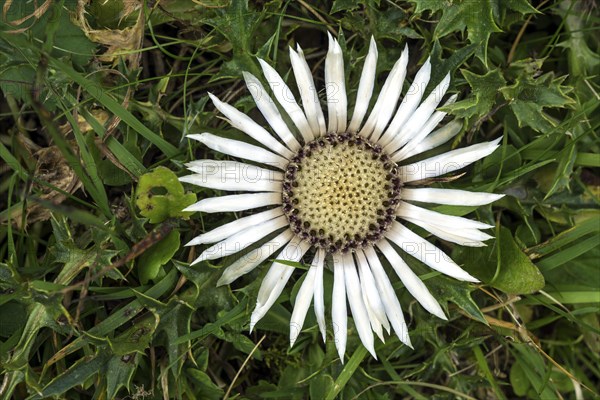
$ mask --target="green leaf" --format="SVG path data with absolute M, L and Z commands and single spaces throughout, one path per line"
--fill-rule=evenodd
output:
M 342 11 L 351 11 L 356 9 L 360 7 L 360 3 L 362 3 L 362 1 L 358 0 L 334 0 L 330 12 L 331 14 Z
M 178 153 L 178 149 L 169 143 L 146 126 L 121 104 L 107 93 L 106 89 L 98 86 L 95 82 L 85 77 L 65 63 L 57 59 L 51 59 L 50 63 L 52 67 L 60 71 L 82 87 L 85 91 L 118 117 L 135 131 L 159 148 L 167 156 L 172 157 Z
M 102 337 L 107 335 L 119 327 L 132 319 L 143 310 L 140 300 L 134 300 L 127 304 L 123 307 L 114 312 L 105 319 L 87 331 L 88 337 Z M 158 298 L 163 295 L 174 286 L 179 276 L 176 270 L 171 270 L 162 280 L 144 292 L 147 297 Z M 89 341 L 85 335 L 74 340 L 64 347 L 54 355 L 51 361 L 54 362 L 83 347 Z
M 70 15 L 68 11 L 62 7 L 53 7 L 52 11 L 45 14 L 33 27 L 31 31 L 34 36 L 38 38 L 46 39 L 48 27 L 52 24 L 56 24 L 59 28 L 53 34 L 53 41 L 58 45 L 52 46 L 51 56 L 64 59 L 70 58 L 74 68 L 80 68 L 87 64 L 96 49 L 97 45 L 88 39 L 84 32 L 72 23 Z
M 575 102 L 566 94 L 572 90 L 569 86 L 562 85 L 565 77 L 555 78 L 553 73 L 547 73 L 538 78 L 533 78 L 535 72 L 530 72 L 530 68 L 524 67 L 520 72 L 513 85 L 502 88 L 500 91 L 506 100 L 509 101 L 509 105 L 517 119 L 519 127 L 529 126 L 536 131 L 546 133 L 552 131 L 556 125 L 556 121 L 543 110 L 546 108 L 564 108 Z
M 487 321 L 478 306 L 472 298 L 471 293 L 474 289 L 471 285 L 451 279 L 440 275 L 427 281 L 427 285 L 438 301 L 443 304 L 449 301 L 457 305 L 470 316 L 470 317 L 487 325 Z
M 518 396 L 523 396 L 527 393 L 531 386 L 531 385 L 524 372 L 521 363 L 515 362 L 511 368 L 509 377 L 514 393 Z
M 521 245 L 526 246 L 530 246 L 534 245 L 540 241 L 541 236 L 541 232 L 538 226 L 525 223 L 518 226 L 515 232 L 514 236 L 516 241 Z
M 221 399 L 223 395 L 223 390 L 212 381 L 208 375 L 204 372 L 198 369 L 192 368 L 188 368 L 186 371 L 197 383 L 195 394 L 199 396 L 203 399 Z
M 135 352 L 143 354 L 149 344 L 158 325 L 158 318 L 156 318 L 154 314 L 147 313 L 143 318 L 139 320 L 132 326 L 116 338 L 108 340 L 110 347 L 114 355 L 121 356 L 128 355 Z
M 210 323 L 206 325 L 201 329 L 180 337 L 173 343 L 178 344 L 193 340 L 201 340 L 220 330 L 223 325 L 233 323 L 246 317 L 245 310 L 248 305 L 248 298 L 244 297 L 242 301 L 228 311 L 221 313 L 219 318 L 214 323 Z
M 330 393 L 333 389 L 334 385 L 334 381 L 332 377 L 328 374 L 319 374 L 310 380 L 309 389 L 310 399 L 315 400 L 321 399 L 324 393 Z
M 104 138 L 105 133 L 105 129 L 93 114 L 84 109 L 82 113 L 86 120 L 99 137 L 106 139 L 106 144 L 108 148 L 113 154 L 121 165 L 126 168 L 129 174 L 121 168 L 116 165 L 111 159 L 105 157 L 96 146 L 90 146 L 90 151 L 98 167 L 98 171 L 104 184 L 111 186 L 119 186 L 128 184 L 132 180 L 130 174 L 136 177 L 140 176 L 147 171 L 141 162 L 142 158 L 142 153 L 136 141 L 138 135 L 132 134 L 127 135 L 125 144 L 122 144 L 112 136 Z M 87 140 L 89 143 L 93 143 L 95 139 L 93 135 L 88 135 Z
M 496 68 L 487 72 L 483 75 L 478 75 L 467 70 L 463 69 L 461 72 L 471 87 L 471 96 L 466 99 L 444 107 L 444 111 L 448 111 L 455 116 L 463 118 L 469 118 L 474 116 L 481 117 L 488 113 L 495 104 L 498 90 L 507 84 L 500 70 Z
M 191 345 L 189 342 L 181 343 L 177 342 L 178 339 L 190 333 L 190 320 L 194 311 L 193 307 L 182 299 L 192 292 L 194 297 L 197 295 L 197 289 L 194 287 L 187 290 L 182 294 L 181 298 L 173 298 L 164 310 L 159 310 L 160 322 L 156 332 L 159 333 L 163 332 L 165 334 L 158 336 L 164 340 L 164 346 L 167 350 L 169 358 L 169 366 L 174 377 L 179 376 L 186 360 L 184 355 L 189 349 Z
M 102 370 L 108 361 L 109 354 L 100 352 L 97 355 L 84 357 L 79 360 L 65 372 L 59 375 L 48 384 L 43 389 L 40 393 L 28 397 L 28 400 L 40 399 L 63 394 L 73 387 L 84 384 L 87 379 Z
M 451 77 L 458 68 L 466 62 L 466 60 L 472 56 L 477 46 L 474 44 L 462 47 L 451 54 L 447 59 L 442 59 L 444 51 L 440 42 L 436 40 L 433 45 L 430 56 L 432 65 L 431 79 L 430 80 L 427 87 L 426 92 L 430 91 L 443 80 L 444 76 L 450 72 Z
M 562 304 L 581 304 L 596 303 L 600 303 L 600 291 L 596 290 L 587 291 L 583 290 L 579 290 L 575 291 L 548 292 L 548 295 L 552 297 Z
M 531 387 L 529 393 L 533 392 L 533 396 L 530 394 L 528 398 L 545 399 L 556 399 L 555 393 L 557 393 L 553 380 L 549 379 L 547 368 L 544 364 L 544 358 L 528 344 L 514 343 L 511 347 L 511 351 L 517 362 L 522 365 L 521 371 L 523 372 L 523 377 L 530 383 Z
M 229 6 L 216 10 L 217 16 L 204 22 L 212 26 L 227 39 L 227 43 L 232 46 L 233 54 L 233 59 L 229 61 L 222 67 L 220 72 L 213 76 L 211 80 L 230 77 L 240 77 L 243 71 L 248 71 L 258 76 L 259 72 L 257 66 L 250 56 L 252 53 L 252 46 L 255 42 L 255 32 L 262 18 L 262 14 L 248 8 L 248 0 L 231 0 Z
M 543 288 L 545 284 L 544 278 L 536 265 L 532 263 L 529 257 L 519 248 L 510 231 L 504 227 L 500 227 L 497 243 L 493 247 L 471 248 L 460 249 L 459 258 L 464 261 L 464 268 L 469 272 L 484 282 L 509 294 L 527 294 L 535 292 Z
M 488 363 L 480 347 L 481 346 L 474 346 L 473 351 L 481 371 L 492 387 L 495 397 L 502 400 L 507 400 L 503 393 L 494 376 L 488 365 Z
M 25 373 L 22 371 L 10 371 L 3 374 L 4 376 L 3 394 L 6 395 L 1 399 L 6 400 L 11 399 L 11 395 L 15 390 L 18 385 L 25 380 Z
M 361 344 L 358 347 L 346 364 L 338 376 L 333 386 L 331 386 L 325 398 L 328 400 L 334 400 L 343 389 L 350 380 L 354 373 L 368 353 L 367 349 Z
M 502 17 L 501 12 L 505 12 L 509 10 L 513 10 L 518 13 L 522 15 L 533 13 L 540 13 L 530 4 L 529 0 L 494 0 L 492 3 L 495 17 L 500 18 Z
M 233 47 L 234 51 L 249 51 L 254 38 L 254 31 L 256 30 L 261 19 L 261 14 L 249 9 L 247 0 L 232 0 L 228 7 L 217 10 L 217 17 L 204 21 L 214 27 L 224 36 L 226 37 Z
M 495 32 L 502 32 L 496 23 L 492 10 L 493 6 L 492 1 L 486 0 L 475 2 L 468 0 L 457 0 L 450 2 L 443 0 L 410 0 L 417 5 L 414 13 L 421 13 L 426 10 L 430 10 L 432 13 L 441 12 L 442 14 L 434 33 L 434 38 L 438 39 L 457 31 L 461 32 L 467 29 L 467 36 L 469 43 L 477 45 L 476 56 L 486 63 L 487 57 L 487 45 L 491 34 Z
M 587 14 L 586 10 L 587 6 L 586 2 L 574 0 L 560 1 L 559 6 L 554 9 L 563 19 L 568 34 L 565 40 L 556 45 L 567 49 L 570 61 L 568 64 L 571 76 L 576 77 L 586 77 L 592 75 L 600 66 L 600 56 L 597 51 L 592 50 L 589 46 L 584 33 L 588 25 Z
M 4 339 L 9 337 L 19 330 L 23 328 L 26 322 L 26 309 L 24 305 L 15 301 L 10 301 L 0 306 L 0 319 L 2 322 L 0 325 L 0 338 Z
M 125 387 L 129 391 L 131 380 L 136 369 L 140 355 L 128 354 L 121 356 L 114 356 L 106 363 L 104 374 L 106 378 L 106 391 L 107 399 L 115 399 L 117 394 L 121 387 Z
M 181 211 L 186 207 L 192 204 L 196 201 L 196 195 L 193 193 L 185 193 L 184 188 L 175 175 L 170 169 L 160 166 L 152 172 L 145 174 L 140 178 L 136 192 L 136 204 L 139 209 L 142 216 L 149 218 L 149 222 L 154 224 L 159 223 L 170 217 L 180 217 L 187 218 L 191 213 Z
M 66 139 L 64 135 L 56 124 L 52 115 L 45 107 L 42 103 L 35 101 L 32 105 L 42 124 L 50 135 L 66 161 L 76 174 L 106 217 L 110 217 L 111 214 L 106 191 L 97 174 L 97 170 L 94 162 L 90 155 L 86 145 L 73 119 L 72 115 L 68 114 L 67 119 L 73 128 L 73 132 L 78 143 L 78 147 L 81 154 L 76 154 L 74 148 Z
M 4 55 L 0 55 L 0 62 L 4 67 L 0 72 L 0 90 L 2 90 L 4 96 L 11 96 L 18 100 L 22 101 L 27 100 L 28 95 L 24 95 L 29 92 L 35 80 L 35 70 L 23 61 L 17 63 L 7 60 Z M 8 63 L 13 64 L 7 66 Z
M 214 334 L 218 337 L 223 340 L 232 344 L 236 349 L 245 354 L 250 354 L 254 349 L 256 345 L 253 341 L 243 334 L 236 332 L 223 332 L 223 334 Z M 262 352 L 258 349 L 254 351 L 252 357 L 255 359 L 262 360 Z
M 538 12 L 525 0 L 482 0 L 478 1 L 466 0 L 410 0 L 416 5 L 415 13 L 419 14 L 427 10 L 433 13 L 442 12 L 434 33 L 434 38 L 438 39 L 457 31 L 462 32 L 466 29 L 469 43 L 477 45 L 476 56 L 487 65 L 487 49 L 489 39 L 492 33 L 501 32 L 503 27 L 510 24 L 510 18 L 505 18 L 511 10 L 523 15 L 524 14 Z
M 60 304 L 55 301 L 47 303 L 47 307 L 39 303 L 34 303 L 29 306 L 26 314 L 28 318 L 15 349 L 10 356 L 9 362 L 5 364 L 7 369 L 11 370 L 16 369 L 20 369 L 28 362 L 31 350 L 40 330 L 45 327 L 52 327 L 56 325 L 55 320 L 59 318 L 63 310 L 59 309 Z
M 269 261 L 276 262 L 280 264 L 296 268 L 303 270 L 308 270 L 309 268 L 310 267 L 300 262 L 293 261 L 281 259 L 269 259 Z
M 379 10 L 373 7 L 369 9 L 368 15 L 370 20 L 374 22 L 368 25 L 373 30 L 373 34 L 377 40 L 388 39 L 398 42 L 406 40 L 406 38 L 417 39 L 422 39 L 422 36 L 417 33 L 414 29 L 399 22 L 408 18 L 406 12 L 399 8 L 393 8 L 385 10 Z M 345 17 L 345 25 L 351 24 L 351 19 L 361 19 L 361 14 L 352 14 Z
M 274 332 L 288 336 L 290 331 L 290 324 L 291 312 L 280 303 L 284 300 L 281 295 L 277 301 L 277 302 L 261 320 L 257 323 L 256 328 L 257 330 Z
M 576 225 L 563 231 L 559 234 L 544 242 L 536 246 L 526 249 L 531 258 L 536 259 L 548 255 L 555 251 L 561 252 L 569 247 L 571 243 L 578 241 L 579 243 L 582 238 L 591 233 L 597 235 L 600 231 L 600 224 L 598 224 L 598 216 L 593 216 L 580 222 Z
M 53 283 L 30 283 L 31 289 L 39 288 L 41 291 L 39 297 L 33 296 L 34 301 L 40 301 L 32 303 L 28 306 L 26 323 L 18 343 L 10 358 L 8 365 L 12 368 L 18 369 L 25 365 L 29 359 L 30 353 L 40 330 L 46 326 L 58 332 L 65 331 L 66 327 L 62 327 L 56 321 L 61 317 L 70 315 L 64 308 L 61 302 L 62 296 L 53 294 L 51 290 L 70 284 L 79 273 L 94 263 L 100 267 L 110 264 L 110 259 L 116 255 L 116 251 L 105 250 L 98 254 L 97 249 L 83 250 L 76 247 L 70 230 L 65 219 L 58 220 L 52 219 L 52 223 L 56 244 L 49 249 L 54 258 L 54 262 L 62 264 L 60 270 Z M 38 293 L 32 290 L 33 294 Z
M 500 230 L 499 241 L 499 250 L 500 254 L 499 259 L 500 265 L 500 269 L 496 276 L 491 283 L 491 285 L 509 294 L 527 294 L 535 292 L 543 288 L 545 284 L 543 276 L 537 267 L 523 252 L 518 246 L 514 240 L 510 231 L 503 226 Z
M 160 268 L 168 262 L 174 255 L 180 246 L 180 232 L 174 229 L 172 232 L 141 255 L 137 260 L 138 272 L 138 276 L 142 284 L 145 284 L 154 279 L 158 276 Z
M 544 258 L 538 262 L 539 267 L 545 272 L 550 271 L 566 263 L 583 254 L 600 246 L 600 235 L 596 234 L 585 238 L 585 240 L 581 240 L 574 244 L 559 251 L 552 255 Z
M 514 171 L 522 165 L 522 159 L 520 153 L 514 146 L 509 144 L 496 151 L 485 158 L 481 164 L 482 175 L 486 178 L 491 179 L 495 178 L 501 170 L 505 174 Z
M 572 178 L 571 177 L 577 156 L 577 149 L 574 142 L 568 140 L 566 146 L 560 153 L 558 160 L 559 163 L 555 173 L 552 185 L 545 197 L 545 199 L 564 189 L 568 189 Z
M 119 251 L 111 250 L 100 250 L 97 248 L 91 248 L 83 250 L 76 245 L 67 221 L 65 218 L 51 220 L 56 239 L 56 244 L 50 247 L 50 252 L 54 257 L 54 262 L 62 264 L 59 274 L 53 282 L 60 285 L 68 285 L 85 268 L 94 265 L 101 268 L 110 265 L 113 257 L 117 255 Z
M 52 41 L 61 45 L 51 46 L 50 56 L 68 61 L 77 68 L 81 68 L 90 60 L 96 47 L 77 26 L 72 23 L 68 12 L 63 11 L 63 6 L 57 6 L 43 14 L 31 27 L 31 20 L 10 28 L 9 30 L 21 28 L 28 26 L 32 29 L 27 29 L 28 35 L 35 40 L 43 43 L 48 41 L 48 31 L 52 30 Z M 36 68 L 28 59 L 29 54 L 20 46 L 10 43 L 14 48 L 9 52 L 0 51 L 0 88 L 5 95 L 10 94 L 18 100 L 27 101 L 36 81 Z M 35 10 L 34 2 L 24 1 L 13 2 L 8 9 L 4 10 L 6 19 L 13 21 L 22 19 L 32 14 Z M 53 112 L 56 105 L 56 98 L 50 94 L 49 87 L 35 88 L 41 90 L 40 97 L 45 99 L 45 107 Z M 1 24 L 0 31 L 6 31 L 7 24 Z M 0 1 L 1 6 L 6 6 L 6 1 Z M 60 30 L 54 27 L 60 25 Z

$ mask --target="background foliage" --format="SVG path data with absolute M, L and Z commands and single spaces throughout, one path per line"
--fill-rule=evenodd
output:
M 92 0 L 3 1 L 0 28 L 0 194 L 0 398 L 9 399 L 67 398 L 72 399 L 328 398 L 503 399 L 511 398 L 580 399 L 597 397 L 600 390 L 600 292 L 599 151 L 600 101 L 598 11 L 592 0 L 412 0 L 408 1 L 338 0 L 333 2 L 214 0 Z M 339 364 L 331 336 L 324 346 L 311 314 L 295 347 L 288 348 L 289 316 L 301 274 L 250 336 L 247 325 L 263 271 L 257 271 L 228 287 L 215 288 L 223 262 L 189 268 L 196 250 L 179 247 L 195 235 L 236 217 L 232 215 L 191 215 L 178 212 L 183 206 L 216 193 L 206 188 L 192 195 L 174 177 L 183 173 L 183 163 L 195 158 L 220 157 L 184 139 L 185 134 L 207 130 L 232 137 L 240 137 L 207 104 L 207 90 L 256 116 L 253 103 L 240 78 L 243 70 L 259 75 L 256 57 L 267 59 L 289 75 L 288 45 L 302 44 L 321 88 L 327 30 L 337 35 L 345 51 L 349 88 L 356 88 L 371 34 L 379 42 L 381 81 L 407 42 L 413 58 L 408 77 L 431 53 L 435 84 L 450 70 L 460 100 L 446 109 L 465 124 L 453 147 L 503 136 L 502 148 L 472 168 L 453 187 L 506 193 L 505 199 L 477 211 L 476 218 L 497 224 L 496 237 L 486 248 L 467 249 L 440 243 L 461 264 L 484 281 L 482 285 L 465 285 L 433 273 L 417 263 L 411 264 L 447 309 L 451 321 L 433 319 L 395 282 L 408 318 L 415 350 L 406 349 L 394 336 L 376 346 L 380 361 L 370 358 L 354 333 L 350 332 L 346 364 Z M 473 210 L 447 207 L 443 211 L 463 215 Z

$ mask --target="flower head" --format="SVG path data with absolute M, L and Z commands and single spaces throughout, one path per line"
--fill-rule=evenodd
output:
M 249 73 L 244 73 L 245 80 L 258 108 L 268 123 L 274 135 L 244 114 L 210 94 L 213 103 L 232 125 L 258 142 L 259 146 L 206 133 L 189 135 L 213 150 L 252 162 L 201 160 L 186 164 L 195 174 L 182 177 L 182 181 L 219 190 L 249 192 L 205 199 L 189 207 L 185 211 L 222 212 L 264 209 L 197 236 L 188 245 L 212 244 L 193 262 L 220 258 L 254 246 L 224 270 L 219 285 L 228 284 L 270 258 L 275 258 L 261 284 L 250 323 L 251 330 L 277 300 L 295 269 L 292 265 L 306 256 L 312 261 L 296 298 L 290 324 L 290 339 L 292 346 L 301 330 L 312 301 L 319 328 L 325 341 L 326 327 L 323 281 L 324 266 L 332 266 L 334 279 L 331 312 L 336 347 L 342 361 L 346 346 L 348 305 L 361 341 L 375 358 L 374 333 L 383 341 L 385 330 L 389 334 L 392 329 L 402 342 L 411 347 L 408 331 L 400 304 L 380 258 L 387 260 L 406 288 L 425 309 L 440 318 L 447 319 L 442 308 L 423 283 L 401 258 L 407 254 L 439 272 L 463 281 L 478 282 L 438 248 L 406 227 L 402 221 L 408 221 L 444 240 L 467 246 L 481 246 L 491 236 L 481 231 L 492 226 L 465 218 L 445 215 L 413 204 L 422 203 L 478 206 L 496 201 L 502 195 L 423 187 L 428 179 L 458 170 L 492 153 L 498 146 L 498 140 L 451 151 L 419 161 L 404 161 L 446 142 L 459 133 L 462 125 L 455 120 L 434 130 L 447 114 L 436 110 L 449 87 L 449 74 L 423 99 L 431 74 L 431 65 L 428 59 L 417 73 L 405 95 L 400 100 L 408 62 L 408 47 L 394 65 L 367 117 L 376 77 L 377 49 L 373 38 L 364 63 L 352 115 L 349 120 L 342 49 L 331 36 L 325 63 L 325 86 L 327 97 L 327 120 L 322 110 L 311 72 L 301 49 L 290 49 L 290 57 L 303 108 L 277 72 L 263 60 L 258 60 L 276 101 L 272 99 L 259 80 Z M 444 104 L 452 103 L 457 96 L 450 96 Z

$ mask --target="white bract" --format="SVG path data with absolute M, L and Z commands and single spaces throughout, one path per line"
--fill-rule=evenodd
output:
M 493 226 L 461 217 L 447 215 L 424 208 L 423 204 L 479 206 L 498 200 L 502 195 L 448 189 L 422 187 L 433 178 L 456 171 L 492 153 L 499 145 L 497 140 L 454 150 L 422 160 L 412 158 L 447 142 L 460 132 L 462 126 L 457 120 L 438 127 L 447 113 L 436 111 L 450 86 L 450 75 L 446 75 L 432 91 L 427 93 L 432 67 L 429 59 L 420 68 L 403 97 L 402 92 L 409 58 L 407 46 L 388 75 L 370 112 L 369 107 L 376 81 L 377 48 L 374 39 L 365 58 L 353 112 L 349 113 L 342 48 L 330 35 L 329 48 L 325 61 L 325 91 L 327 98 L 327 121 L 322 109 L 312 74 L 301 48 L 290 49 L 290 57 L 299 95 L 295 96 L 277 72 L 263 60 L 259 61 L 274 100 L 256 76 L 244 72 L 244 78 L 251 94 L 270 129 L 265 129 L 246 115 L 210 94 L 214 105 L 234 127 L 246 134 L 261 146 L 205 133 L 188 136 L 219 152 L 252 162 L 197 160 L 186 165 L 194 173 L 179 179 L 184 182 L 213 189 L 243 193 L 203 199 L 185 210 L 205 213 L 260 210 L 198 236 L 187 245 L 209 245 L 194 263 L 240 253 L 236 261 L 224 270 L 219 285 L 228 284 L 270 259 L 274 259 L 259 289 L 257 303 L 250 320 L 250 331 L 277 300 L 295 270 L 294 264 L 305 258 L 309 267 L 296 297 L 290 323 L 290 344 L 295 344 L 312 302 L 321 336 L 326 339 L 326 314 L 330 313 L 335 344 L 343 363 L 347 338 L 348 306 L 359 336 L 366 349 L 376 358 L 374 336 L 383 341 L 392 329 L 402 343 L 412 347 L 403 313 L 390 279 L 381 262 L 384 258 L 413 297 L 431 314 L 446 320 L 443 309 L 424 284 L 401 257 L 407 255 L 444 274 L 463 281 L 478 282 L 440 249 L 405 226 L 403 220 L 419 226 L 438 238 L 465 246 L 482 246 L 491 236 L 482 231 Z M 323 278 L 325 268 L 334 271 L 331 310 L 325 310 Z M 443 104 L 453 103 L 457 96 L 449 96 Z

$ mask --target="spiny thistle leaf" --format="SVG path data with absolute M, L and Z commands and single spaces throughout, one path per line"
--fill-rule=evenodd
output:
M 439 39 L 457 31 L 462 32 L 466 29 L 469 42 L 479 45 L 476 51 L 477 57 L 487 64 L 487 51 L 489 39 L 492 33 L 502 32 L 502 28 L 505 24 L 505 15 L 511 10 L 524 14 L 537 12 L 526 0 L 510 0 L 506 1 L 490 0 L 473 1 L 469 0 L 410 0 L 416 5 L 415 13 L 421 14 L 425 11 L 429 11 L 433 14 L 441 11 L 441 16 L 435 31 L 435 37 Z
M 444 107 L 443 109 L 458 117 L 464 118 L 481 117 L 487 114 L 495 104 L 499 89 L 505 86 L 506 82 L 500 70 L 496 68 L 482 75 L 476 74 L 465 69 L 462 69 L 461 72 L 471 87 L 471 95 L 465 99 Z
M 557 124 L 557 120 L 553 118 L 544 111 L 545 108 L 564 108 L 574 104 L 574 100 L 567 95 L 573 88 L 562 84 L 566 77 L 555 78 L 554 73 L 550 72 L 545 74 L 535 79 L 532 74 L 527 73 L 528 68 L 523 68 L 522 71 L 516 79 L 514 84 L 503 88 L 500 91 L 509 104 L 518 121 L 519 127 L 528 126 L 538 132 L 547 133 L 551 132 Z

